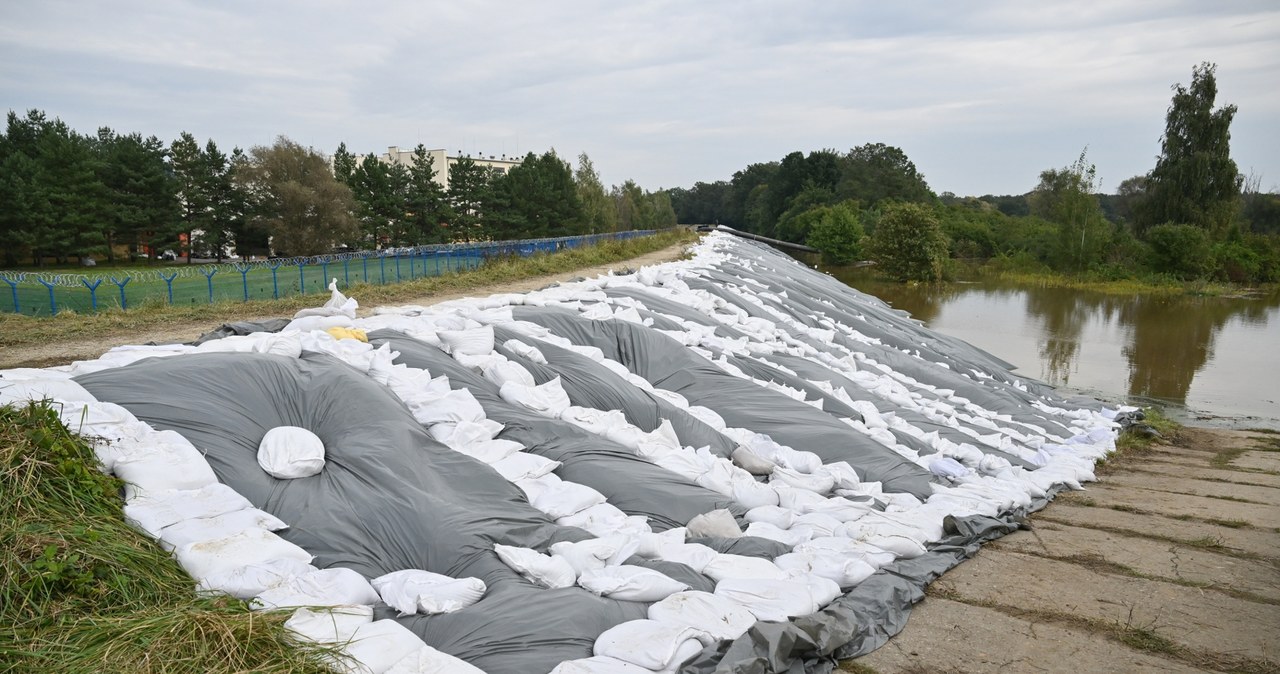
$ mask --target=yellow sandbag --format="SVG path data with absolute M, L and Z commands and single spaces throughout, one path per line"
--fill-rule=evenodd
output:
M 328 329 L 325 331 L 336 339 L 354 339 L 363 342 L 368 343 L 368 339 L 365 330 L 361 329 L 337 326 Z

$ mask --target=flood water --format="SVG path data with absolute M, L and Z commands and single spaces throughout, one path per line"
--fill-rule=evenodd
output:
M 874 280 L 864 270 L 830 269 L 840 280 L 906 311 L 939 332 L 964 340 L 1016 365 L 1019 374 L 1108 401 L 1162 405 L 1175 417 L 1242 427 L 1264 427 L 1280 430 L 1280 290 L 1261 297 L 1245 298 L 1138 295 L 1120 296 L 1066 289 L 1021 286 L 998 281 L 955 283 L 939 287 L 909 286 Z

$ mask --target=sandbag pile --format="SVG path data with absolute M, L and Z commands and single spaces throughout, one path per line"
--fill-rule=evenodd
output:
M 262 610 L 293 610 L 288 626 L 302 639 L 341 645 L 359 672 L 598 672 L 784 670 L 796 663 L 823 672 L 833 660 L 877 645 L 905 619 L 911 591 L 885 592 L 882 587 L 916 588 L 967 554 L 968 543 L 998 534 L 1010 514 L 1038 507 L 1057 490 L 1093 480 L 1092 463 L 1114 448 L 1113 410 L 1065 401 L 1043 384 L 1018 378 L 998 358 L 934 333 L 881 303 L 758 245 L 715 233 L 696 247 L 692 259 L 520 294 L 378 309 L 363 319 L 333 283 L 326 306 L 301 312 L 283 330 L 211 339 L 200 344 L 124 347 L 63 368 L 0 370 L 0 403 L 46 397 L 57 400 L 70 427 L 92 438 L 102 468 L 127 482 L 125 517 L 172 552 L 203 592 L 229 593 Z M 801 632 L 789 622 L 801 616 L 826 628 Z M 863 615 L 878 615 L 893 624 L 866 625 Z

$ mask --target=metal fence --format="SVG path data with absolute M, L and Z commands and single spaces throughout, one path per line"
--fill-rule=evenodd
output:
M 85 314 L 110 309 L 135 307 L 145 302 L 161 302 L 171 305 L 210 304 L 221 301 L 247 301 L 323 292 L 331 279 L 337 279 L 339 287 L 346 288 L 356 283 L 387 284 L 475 269 L 494 257 L 525 256 L 579 247 L 610 240 L 625 240 L 654 234 L 653 229 L 553 238 L 458 244 L 444 244 L 277 259 L 206 264 L 177 264 L 151 269 L 133 269 L 101 274 L 55 273 L 0 271 L 0 311 L 49 316 L 68 309 Z

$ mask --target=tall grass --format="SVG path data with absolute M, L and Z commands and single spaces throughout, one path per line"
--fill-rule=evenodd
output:
M 134 531 L 123 520 L 119 481 L 97 471 L 92 447 L 62 424 L 56 411 L 48 402 L 0 408 L 0 671 L 41 673 L 280 672 L 325 672 L 317 647 L 298 647 L 287 639 L 281 613 L 252 613 L 243 602 L 228 597 L 202 598 L 194 593 L 194 581 L 153 541 Z

